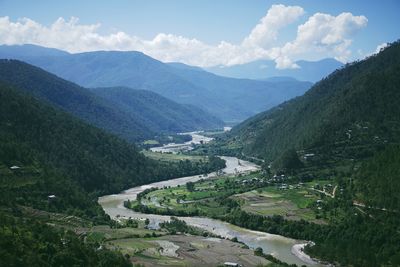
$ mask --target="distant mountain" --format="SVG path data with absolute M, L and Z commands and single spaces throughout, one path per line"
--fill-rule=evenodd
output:
M 200 67 L 188 65 L 183 63 L 175 62 L 167 62 L 169 63 L 165 63 L 168 65 L 178 69 L 195 70 L 200 71 L 204 71 L 204 69 L 200 68 Z
M 242 152 L 246 154 L 265 158 L 269 160 L 275 159 L 285 151 L 289 149 L 317 151 L 321 154 L 351 159 L 368 157 L 381 147 L 387 144 L 400 142 L 400 109 L 398 105 L 400 98 L 400 43 L 397 42 L 378 54 L 363 61 L 353 63 L 340 70 L 336 71 L 316 84 L 305 94 L 251 118 L 233 128 L 226 144 L 233 143 L 243 147 Z
M 117 99 L 122 93 L 121 89 L 112 89 L 103 93 L 104 97 L 80 86 L 62 79 L 41 69 L 16 60 L 0 60 L 0 81 L 5 82 L 52 104 L 96 126 L 107 130 L 129 141 L 134 142 L 151 138 L 163 132 L 173 133 L 177 132 L 222 127 L 223 122 L 200 110 L 192 111 L 187 107 L 164 98 L 154 93 L 134 90 L 128 95 L 125 88 L 125 104 L 116 103 Z M 139 106 L 135 107 L 129 107 L 130 104 Z M 158 109 L 156 114 L 154 108 Z M 113 96 L 111 92 L 117 94 Z
M 0 45 L 0 56 L 7 58 L 17 58 L 42 68 L 57 75 L 86 87 L 102 87 L 125 86 L 137 89 L 143 89 L 153 91 L 178 103 L 189 104 L 196 106 L 227 122 L 238 122 L 248 117 L 278 104 L 293 97 L 303 94 L 312 85 L 307 82 L 292 81 L 287 83 L 226 78 L 215 75 L 198 68 L 179 63 L 170 63 L 166 64 L 138 52 L 130 52 L 104 51 L 50 56 L 43 51 L 42 56 L 38 56 L 26 57 L 24 52 L 19 56 L 14 53 L 7 54 L 12 48 Z
M 234 114 L 238 117 L 245 118 L 257 113 L 260 111 L 265 110 L 296 96 L 302 95 L 312 84 L 308 82 L 301 82 L 294 79 L 284 79 L 272 81 L 266 81 L 243 79 L 235 79 L 219 76 L 202 70 L 198 70 L 190 68 L 181 68 L 170 70 L 176 75 L 183 79 L 203 88 L 207 88 L 209 95 L 213 95 L 213 98 L 218 100 L 221 105 L 218 111 L 221 117 L 225 113 Z
M 262 80 L 273 82 L 279 82 L 292 81 L 296 81 L 296 79 L 292 77 L 284 76 L 272 76 L 274 77 L 270 77 Z
M 301 81 L 306 81 L 315 82 L 325 77 L 335 70 L 343 66 L 341 62 L 331 58 L 328 58 L 317 61 L 305 61 L 303 60 L 295 62 L 300 68 L 290 69 L 276 69 L 274 60 L 260 60 L 240 65 L 226 66 L 217 66 L 205 68 L 208 71 L 223 76 L 235 78 L 243 78 L 264 80 L 271 77 L 285 76 L 294 78 Z
M 23 44 L 25 45 L 0 45 L 0 58 L 7 58 L 11 59 L 15 58 L 16 59 L 36 57 L 43 57 L 64 56 L 69 55 L 69 53 L 64 51 L 52 48 L 48 48 L 35 45 L 27 44 Z

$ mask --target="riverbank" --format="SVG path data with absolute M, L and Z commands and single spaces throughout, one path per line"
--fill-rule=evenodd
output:
M 300 266 L 305 264 L 311 266 L 322 266 L 318 264 L 308 264 L 291 252 L 293 246 L 299 241 L 281 236 L 260 232 L 248 230 L 225 222 L 208 218 L 194 217 L 180 217 L 179 220 L 184 220 L 188 225 L 197 226 L 216 235 L 226 238 L 231 238 L 235 237 L 241 242 L 252 248 L 262 247 L 265 253 L 270 254 L 282 261 L 292 264 L 296 264 Z M 150 219 L 149 227 L 156 227 L 161 222 L 170 220 L 170 216 L 166 216 L 153 214 L 144 214 L 127 209 L 123 205 L 124 201 L 129 200 L 136 200 L 136 195 L 148 188 L 155 187 L 161 188 L 170 186 L 173 187 L 186 184 L 188 181 L 192 182 L 217 176 L 217 173 L 210 173 L 207 177 L 197 176 L 183 177 L 141 186 L 129 189 L 119 194 L 100 197 L 99 202 L 107 214 L 114 219 L 125 218 L 142 219 Z M 236 174 L 258 170 L 260 168 L 256 164 L 233 157 L 220 157 L 226 161 L 226 168 L 222 171 L 227 174 Z

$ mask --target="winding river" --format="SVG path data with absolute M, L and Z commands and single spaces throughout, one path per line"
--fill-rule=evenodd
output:
M 186 221 L 187 224 L 201 228 L 215 234 L 228 238 L 236 237 L 240 241 L 252 248 L 261 247 L 265 253 L 271 254 L 282 261 L 292 264 L 312 266 L 323 266 L 300 251 L 304 242 L 277 235 L 270 234 L 263 232 L 254 231 L 239 227 L 228 223 L 213 219 L 201 217 L 180 217 L 180 219 Z M 183 185 L 190 181 L 194 182 L 202 179 L 216 176 L 216 173 L 212 173 L 205 177 L 197 176 L 192 176 L 173 179 L 135 187 L 116 194 L 100 197 L 98 201 L 108 215 L 113 219 L 124 218 L 144 219 L 148 218 L 150 221 L 149 227 L 157 228 L 159 223 L 165 221 L 170 220 L 170 216 L 151 214 L 144 214 L 128 209 L 123 206 L 123 202 L 127 200 L 135 200 L 138 193 L 152 187 L 156 187 L 161 188 L 165 186 L 172 186 Z M 258 166 L 250 162 L 239 160 L 234 157 L 220 157 L 226 161 L 226 168 L 222 170 L 228 174 L 233 174 L 238 171 L 242 173 L 258 169 Z M 209 137 L 204 137 L 197 133 L 189 133 L 195 136 L 192 140 L 207 142 L 211 140 Z M 171 144 L 156 149 L 153 151 L 170 151 Z M 179 148 L 179 144 L 174 144 L 172 149 L 176 152 Z M 183 149 L 187 149 L 188 143 L 182 144 Z

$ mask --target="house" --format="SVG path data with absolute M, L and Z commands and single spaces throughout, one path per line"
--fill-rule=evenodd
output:
M 10 169 L 12 170 L 16 170 L 20 169 L 20 167 L 15 165 L 13 166 L 11 166 Z
M 55 200 L 56 198 L 56 196 L 54 195 L 49 195 L 48 198 L 49 201 Z
M 288 185 L 287 184 L 283 184 L 277 188 L 280 190 L 287 190 L 288 189 Z
M 309 158 L 313 157 L 316 155 L 313 153 L 309 153 L 305 154 L 303 158 L 306 160 Z
M 238 267 L 243 266 L 239 264 L 234 262 L 226 262 L 225 261 L 224 266 L 234 267 Z

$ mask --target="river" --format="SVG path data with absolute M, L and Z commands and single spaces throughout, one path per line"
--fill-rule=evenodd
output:
M 239 227 L 228 223 L 213 219 L 201 217 L 179 217 L 179 219 L 186 221 L 187 224 L 201 228 L 214 234 L 229 238 L 235 237 L 240 241 L 252 248 L 261 247 L 266 254 L 270 254 L 282 261 L 292 264 L 312 266 L 322 266 L 300 251 L 304 241 L 300 241 L 278 235 L 275 235 L 263 232 L 254 231 Z M 99 198 L 99 202 L 107 214 L 113 219 L 124 218 L 143 219 L 148 218 L 150 221 L 149 227 L 157 228 L 159 223 L 170 220 L 170 216 L 151 214 L 144 214 L 128 209 L 123 206 L 123 202 L 127 200 L 135 200 L 138 193 L 152 187 L 161 188 L 167 186 L 172 186 L 183 185 L 190 181 L 194 182 L 199 180 L 216 176 L 216 173 L 211 173 L 206 177 L 202 177 L 198 175 L 173 179 L 135 187 L 124 191 L 118 194 L 104 196 Z M 256 170 L 260 167 L 248 161 L 240 160 L 234 157 L 220 157 L 226 161 L 226 168 L 222 171 L 228 174 L 233 174 L 238 171 L 242 173 Z M 186 151 L 189 142 L 182 144 L 174 144 L 171 151 L 171 144 L 160 147 L 153 151 L 159 151 L 176 152 L 181 148 Z M 197 142 L 201 140 L 208 143 L 212 138 L 202 136 L 198 132 L 189 134 L 195 135 L 193 139 Z

